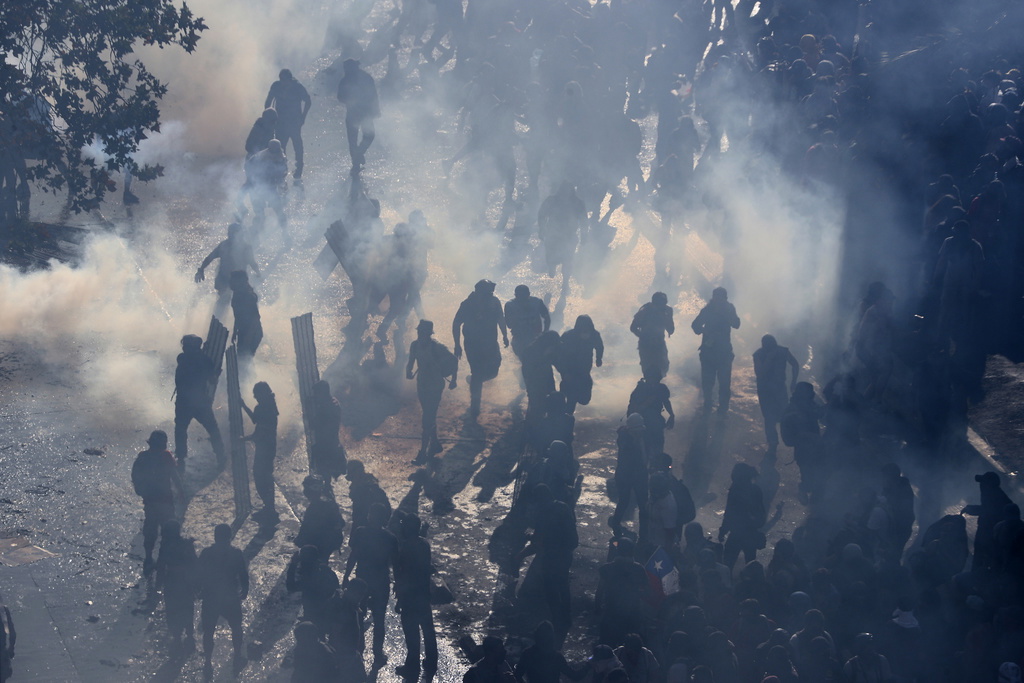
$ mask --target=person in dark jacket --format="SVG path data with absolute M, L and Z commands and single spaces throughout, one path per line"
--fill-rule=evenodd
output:
M 359 60 L 347 59 L 343 63 L 344 74 L 339 83 L 337 94 L 338 100 L 346 106 L 345 126 L 353 170 L 357 172 L 365 165 L 365 154 L 375 137 L 374 119 L 379 118 L 381 114 L 376 84 L 372 76 L 360 68 Z
M 592 397 L 593 382 L 591 371 L 594 365 L 601 367 L 603 362 L 604 346 L 602 338 L 589 315 L 579 315 L 576 320 L 573 329 L 568 330 L 561 335 L 560 357 L 556 365 L 561 378 L 560 390 L 567 400 L 567 410 L 570 414 L 574 412 L 577 405 L 588 405 Z
M 728 301 L 726 288 L 718 287 L 713 290 L 711 299 L 694 320 L 691 326 L 694 333 L 703 337 L 699 352 L 701 368 L 702 392 L 704 403 L 705 415 L 710 415 L 713 404 L 713 391 L 717 381 L 719 398 L 718 407 L 719 413 L 723 415 L 727 414 L 731 395 L 731 373 L 734 356 L 731 341 L 731 329 L 739 329 L 740 320 L 732 303 Z
M 161 430 L 154 430 L 147 441 L 149 448 L 145 451 L 139 453 L 133 464 L 131 475 L 134 491 L 143 499 L 144 517 L 142 532 L 145 555 L 143 570 L 145 574 L 151 573 L 155 567 L 153 553 L 161 526 L 175 517 L 175 490 L 182 492 L 183 488 L 174 457 L 167 450 L 167 434 Z
M 291 140 L 295 157 L 294 179 L 300 183 L 304 165 L 304 149 L 301 131 L 311 106 L 311 99 L 305 87 L 296 80 L 289 69 L 282 69 L 279 74 L 279 79 L 272 84 L 265 101 L 265 107 L 273 107 L 277 113 L 276 138 L 280 140 L 283 147 Z
M 326 681 L 338 680 L 339 672 L 336 654 L 332 648 L 321 640 L 319 630 L 316 625 L 308 621 L 301 621 L 294 628 L 295 645 L 294 656 L 294 666 L 290 683 L 319 683 Z
M 258 296 L 252 287 L 244 270 L 239 270 L 231 273 L 230 284 L 232 291 L 231 305 L 234 319 L 232 341 L 237 346 L 239 364 L 250 365 L 257 349 L 263 338 L 263 331 L 258 304 Z
M 509 346 L 508 332 L 501 304 L 494 294 L 495 283 L 485 279 L 476 283 L 474 290 L 460 305 L 452 324 L 455 356 L 461 359 L 463 347 L 461 341 L 464 335 L 466 352 L 471 374 L 468 379 L 471 399 L 470 417 L 479 416 L 483 383 L 496 377 L 501 366 L 501 353 L 497 339 L 497 333 L 500 329 L 505 348 Z
M 221 467 L 226 463 L 226 455 L 220 429 L 213 412 L 213 400 L 211 385 L 218 376 L 213 361 L 202 352 L 202 338 L 189 334 L 181 339 L 182 353 L 178 355 L 175 376 L 175 455 L 179 468 L 184 471 L 186 458 L 188 454 L 187 437 L 188 426 L 194 418 L 208 431 L 213 450 Z
M 162 588 L 170 647 L 171 657 L 191 653 L 195 649 L 194 628 L 194 607 L 197 584 L 197 559 L 194 539 L 181 537 L 181 523 L 173 519 L 165 522 L 161 529 L 161 546 L 156 561 L 157 586 Z M 182 632 L 185 636 L 184 651 L 182 641 Z
M 420 636 L 422 632 L 424 660 L 422 669 L 429 674 L 437 671 L 438 660 L 437 641 L 430 598 L 431 594 L 431 576 L 433 572 L 430 543 L 421 536 L 421 519 L 415 515 L 407 515 L 401 522 L 397 556 L 394 565 L 395 590 L 397 605 L 407 650 L 405 662 L 395 671 L 408 680 L 416 680 L 420 671 Z
M 765 546 L 765 537 L 760 528 L 766 523 L 766 513 L 761 490 L 754 481 L 757 476 L 757 469 L 743 462 L 735 464 L 731 474 L 732 483 L 729 490 L 723 520 L 718 535 L 719 542 L 724 541 L 723 562 L 731 571 L 740 553 L 744 554 L 744 562 L 749 563 L 755 560 L 757 551 Z
M 974 544 L 973 569 L 991 569 L 996 566 L 997 554 L 994 533 L 995 525 L 1003 519 L 1005 508 L 1013 502 L 1001 488 L 1001 480 L 998 474 L 991 471 L 975 476 L 975 481 L 979 483 L 981 503 L 968 505 L 962 509 L 962 514 L 978 516 L 978 521 Z
M 257 402 L 255 409 L 250 410 L 243 401 L 242 406 L 254 424 L 254 432 L 244 439 L 254 443 L 255 447 L 253 462 L 253 479 L 256 491 L 263 503 L 263 509 L 253 515 L 271 520 L 277 519 L 278 515 L 275 504 L 274 464 L 277 446 L 278 410 L 274 393 L 266 382 L 259 382 L 254 385 L 253 394 Z
M 214 637 L 218 621 L 223 617 L 230 625 L 234 652 L 234 669 L 236 676 L 244 668 L 247 661 L 243 652 L 243 623 L 242 604 L 248 595 L 249 587 L 249 575 L 246 560 L 241 550 L 231 545 L 232 531 L 228 524 L 218 524 L 214 531 L 215 543 L 201 552 L 198 563 L 202 604 L 201 619 L 203 632 L 204 676 L 209 681 L 212 677 L 212 657 L 214 646 Z
M 675 331 L 672 307 L 668 305 L 667 295 L 662 292 L 654 292 L 650 302 L 642 306 L 635 314 L 629 330 L 638 337 L 638 349 L 642 374 L 646 377 L 659 380 L 665 377 L 669 368 L 669 364 L 666 335 L 670 337 Z

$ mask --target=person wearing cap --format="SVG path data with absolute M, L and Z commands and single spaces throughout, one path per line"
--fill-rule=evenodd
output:
M 337 98 L 346 108 L 345 128 L 353 171 L 359 172 L 365 163 L 365 154 L 375 137 L 374 119 L 380 117 L 381 113 L 376 85 L 372 76 L 360 68 L 360 62 L 355 59 L 346 59 L 343 63 L 344 74 L 338 85 Z M 358 139 L 361 132 L 362 140 Z
M 521 284 L 514 289 L 515 297 L 504 304 L 504 314 L 507 326 L 511 334 L 511 347 L 516 356 L 521 359 L 524 350 L 542 333 L 549 330 L 551 322 L 550 315 L 547 305 L 540 298 L 531 295 L 531 291 L 527 285 Z
M 167 434 L 161 430 L 154 430 L 147 441 L 149 448 L 139 453 L 134 461 L 131 472 L 132 483 L 136 494 L 142 498 L 144 509 L 144 519 L 142 529 L 145 556 L 143 570 L 145 574 L 151 573 L 155 567 L 153 553 L 161 526 L 175 517 L 175 488 L 182 493 L 183 488 L 176 466 L 176 460 L 167 449 L 168 441 Z
M 250 197 L 254 212 L 253 229 L 258 235 L 264 225 L 266 207 L 270 207 L 278 217 L 278 222 L 286 242 L 290 244 L 290 237 L 287 232 L 287 217 L 285 211 L 284 195 L 288 164 L 281 141 L 275 138 L 269 141 L 267 148 L 253 155 L 246 163 L 246 182 L 250 187 Z
M 175 455 L 179 468 L 184 471 L 186 458 L 188 454 L 187 439 L 188 427 L 193 419 L 199 422 L 207 431 L 219 464 L 222 468 L 226 462 L 226 456 L 220 430 L 213 411 L 213 399 L 210 387 L 218 375 L 213 362 L 202 350 L 202 339 L 195 335 L 186 335 L 181 339 L 182 353 L 178 355 L 175 376 Z
M 301 182 L 303 168 L 304 150 L 301 131 L 311 106 L 311 99 L 305 87 L 295 79 L 289 69 L 282 69 L 279 73 L 279 79 L 272 84 L 265 101 L 265 107 L 273 107 L 277 112 L 278 117 L 275 136 L 281 141 L 283 148 L 291 140 L 295 157 L 294 177 L 297 184 Z
M 494 295 L 495 283 L 485 279 L 477 282 L 472 293 L 461 303 L 452 323 L 455 357 L 462 358 L 461 337 L 465 336 L 466 356 L 470 366 L 469 382 L 471 401 L 469 414 L 474 418 L 479 415 L 483 384 L 497 376 L 501 363 L 501 353 L 497 339 L 497 333 L 500 328 L 504 346 L 509 347 L 508 331 L 500 300 Z
M 433 339 L 434 326 L 431 320 L 420 320 L 417 326 L 417 339 L 413 340 L 410 345 L 406 370 L 407 379 L 416 379 L 417 395 L 421 406 L 422 420 L 421 449 L 413 463 L 420 464 L 443 450 L 437 435 L 437 414 L 447 378 L 450 390 L 457 387 L 458 361 L 447 347 Z
M 1000 476 L 995 472 L 990 471 L 975 476 L 975 480 L 980 486 L 980 504 L 967 505 L 960 512 L 965 515 L 974 515 L 978 517 L 977 528 L 974 544 L 973 567 L 976 570 L 983 568 L 990 569 L 996 565 L 997 553 L 994 532 L 996 524 L 1003 519 L 1005 508 L 1013 502 L 1002 489 Z
M 620 535 L 624 532 L 622 522 L 634 501 L 639 509 L 639 528 L 638 533 L 640 540 L 646 540 L 648 536 L 648 460 L 644 439 L 645 425 L 643 417 L 636 412 L 628 415 L 624 426 L 619 427 L 617 435 L 618 454 L 614 478 L 616 486 L 617 498 L 615 510 L 608 523 L 615 533 Z
M 667 294 L 655 291 L 650 302 L 644 304 L 634 316 L 629 329 L 638 339 L 638 349 L 643 376 L 659 380 L 665 377 L 669 368 L 669 362 L 666 341 L 666 334 L 670 337 L 675 331 L 672 307 L 668 305 Z
M 701 371 L 702 392 L 704 401 L 705 415 L 710 415 L 713 404 L 713 391 L 717 381 L 719 392 L 719 413 L 724 416 L 728 411 L 731 394 L 731 371 L 734 356 L 731 341 L 731 330 L 740 328 L 740 320 L 732 303 L 728 301 L 727 289 L 718 287 L 713 290 L 711 300 L 701 310 L 691 325 L 693 332 L 703 337 L 699 352 Z

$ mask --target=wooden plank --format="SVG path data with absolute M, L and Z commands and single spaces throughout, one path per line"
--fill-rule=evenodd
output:
M 208 332 L 202 348 L 203 353 L 209 357 L 214 365 L 215 373 L 208 387 L 208 396 L 211 402 L 215 396 L 223 366 L 224 355 L 228 339 L 228 330 L 215 316 L 211 316 L 211 320 Z
M 307 456 L 311 466 L 312 462 L 313 434 L 312 425 L 312 406 L 313 386 L 320 380 L 314 336 L 312 312 L 291 318 L 293 340 L 296 356 L 296 369 L 298 377 L 300 396 L 307 450 Z
M 241 440 L 244 434 L 241 393 L 240 389 L 236 348 L 233 344 L 226 352 L 227 368 L 227 386 L 230 457 L 235 509 L 235 517 L 231 527 L 237 532 L 252 510 L 249 482 L 249 469 L 245 442 Z

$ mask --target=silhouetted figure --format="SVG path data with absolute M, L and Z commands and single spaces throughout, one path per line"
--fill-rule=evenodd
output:
M 319 380 L 313 387 L 311 428 L 313 433 L 312 460 L 312 471 L 327 481 L 333 481 L 347 471 L 347 455 L 340 439 L 341 417 L 341 406 L 331 392 L 330 384 L 325 380 Z
M 327 562 L 332 554 L 342 547 L 346 523 L 337 502 L 327 494 L 328 486 L 320 476 L 310 475 L 303 480 L 303 492 L 309 503 L 303 515 L 299 530 L 295 538 L 295 544 L 301 548 L 308 545 L 318 547 L 319 557 L 322 562 Z
M 863 386 L 865 398 L 877 400 L 885 393 L 892 372 L 894 360 L 895 333 L 892 312 L 895 296 L 884 284 L 875 282 L 869 288 L 869 292 L 862 303 L 863 313 L 854 334 L 853 345 L 856 356 L 861 364 L 864 381 L 857 384 Z
M 172 519 L 164 522 L 161 531 L 160 551 L 156 559 L 156 575 L 157 587 L 162 589 L 168 633 L 170 640 L 170 655 L 174 657 L 194 651 L 196 645 L 194 635 L 194 606 L 198 579 L 195 540 L 181 536 L 181 523 Z M 185 637 L 184 651 L 182 641 L 183 632 Z
M 659 380 L 665 377 L 669 368 L 669 361 L 665 335 L 671 336 L 675 330 L 672 308 L 668 305 L 667 295 L 662 292 L 655 292 L 650 302 L 643 305 L 634 316 L 629 330 L 638 337 L 638 348 L 641 368 L 643 376 Z
M 789 393 L 796 385 L 799 372 L 799 364 L 788 348 L 780 346 L 773 335 L 764 335 L 761 340 L 762 345 L 753 355 L 753 360 L 758 400 L 764 422 L 764 426 L 769 452 L 774 453 L 777 449 L 779 441 L 777 426 L 781 420 L 789 401 Z M 792 367 L 792 381 L 787 385 L 786 380 L 786 366 Z
M 559 264 L 562 266 L 562 279 L 561 292 L 563 296 L 569 292 L 569 279 L 572 274 L 574 258 L 580 238 L 580 233 L 586 224 L 587 212 L 584 204 L 570 181 L 563 181 L 555 193 L 546 198 L 541 204 L 538 214 L 539 237 L 543 243 L 548 275 L 553 277 Z
M 889 463 L 881 468 L 884 479 L 882 494 L 885 499 L 889 518 L 888 536 L 885 540 L 885 558 L 897 566 L 901 563 L 904 550 L 912 534 L 915 517 L 915 495 L 909 479 L 903 475 L 898 465 Z
M 376 85 L 372 76 L 360 68 L 359 60 L 347 59 L 343 62 L 344 74 L 338 85 L 337 98 L 346 108 L 345 127 L 353 170 L 358 172 L 365 164 L 365 155 L 375 136 L 374 120 L 381 115 Z
M 616 487 L 617 500 L 615 510 L 609 521 L 609 525 L 618 536 L 623 533 L 622 522 L 634 501 L 639 509 L 639 526 L 638 535 L 641 540 L 646 540 L 648 532 L 647 506 L 648 488 L 648 458 L 644 441 L 645 426 L 643 417 L 634 413 L 627 416 L 626 424 L 618 429 L 617 438 L 618 453 L 614 478 Z
M 301 181 L 304 164 L 304 148 L 301 134 L 301 130 L 311 106 L 311 99 L 307 91 L 293 76 L 289 69 L 282 69 L 279 73 L 279 80 L 272 84 L 265 101 L 265 107 L 272 107 L 277 111 L 276 138 L 280 140 L 283 148 L 291 140 L 295 157 L 294 177 L 297 182 Z
M 765 547 L 766 540 L 761 528 L 765 523 L 767 516 L 761 490 L 754 482 L 758 470 L 745 463 L 737 463 L 732 470 L 730 487 L 721 526 L 718 534 L 719 542 L 725 541 L 723 553 L 723 562 L 731 571 L 741 551 L 744 556 L 744 562 L 749 563 L 755 560 L 757 551 Z
M 175 376 L 175 457 L 182 472 L 185 468 L 185 460 L 188 454 L 187 437 L 188 426 L 193 419 L 200 423 L 208 432 L 213 450 L 221 467 L 227 462 L 220 430 L 213 412 L 212 399 L 209 388 L 218 375 L 213 362 L 202 350 L 202 339 L 195 335 L 186 335 L 181 339 L 182 353 L 178 355 Z
M 505 348 L 509 346 L 509 342 L 505 319 L 500 302 L 494 294 L 495 284 L 488 280 L 482 280 L 475 284 L 474 290 L 460 305 L 452 324 L 452 333 L 454 341 L 454 352 L 457 358 L 462 358 L 462 334 L 465 338 L 466 354 L 471 374 L 468 379 L 471 399 L 470 414 L 474 418 L 479 415 L 483 383 L 496 377 L 501 364 L 501 353 L 496 334 L 500 328 Z
M 244 270 L 239 270 L 231 273 L 230 284 L 232 291 L 231 305 L 234 319 L 232 336 L 231 340 L 236 345 L 239 363 L 245 365 L 250 364 L 263 337 L 263 331 L 258 304 L 258 296 L 248 280 L 248 276 Z
M 340 585 L 337 575 L 329 566 L 326 558 L 321 558 L 319 549 L 313 545 L 305 545 L 295 552 L 290 560 L 286 572 L 286 587 L 289 593 L 301 592 L 303 611 L 302 619 L 314 623 L 322 634 L 327 631 L 329 616 L 329 601 Z
M 257 403 L 254 409 L 250 409 L 243 401 L 242 406 L 254 425 L 254 432 L 244 440 L 254 442 L 253 479 L 256 491 L 263 503 L 263 509 L 253 515 L 273 520 L 278 516 L 275 505 L 274 463 L 276 457 L 277 443 L 278 410 L 274 393 L 266 382 L 259 382 L 254 385 L 253 395 Z
M 246 160 L 267 148 L 270 140 L 275 139 L 275 132 L 278 121 L 278 112 L 271 107 L 267 107 L 261 115 L 254 123 L 247 137 L 245 144 Z
M 348 472 L 345 478 L 350 482 L 349 493 L 352 505 L 352 529 L 358 528 L 367 524 L 371 507 L 376 504 L 382 505 L 387 513 L 386 517 L 390 518 L 392 510 L 391 502 L 374 475 L 366 471 L 363 463 L 358 460 L 352 460 L 349 464 Z
M 285 209 L 285 201 L 287 170 L 287 158 L 279 140 L 273 138 L 265 149 L 258 152 L 248 159 L 245 167 L 247 184 L 254 213 L 253 228 L 256 239 L 261 234 L 265 219 L 265 213 L 268 206 L 276 214 L 285 244 L 290 245 L 291 239 L 288 229 L 288 221 Z
M 696 518 L 696 507 L 691 492 L 684 482 L 676 476 L 672 470 L 672 457 L 666 453 L 661 453 L 653 456 L 651 466 L 651 472 L 665 475 L 670 490 L 675 500 L 676 512 L 676 543 L 681 537 L 684 528 Z
M 634 544 L 627 539 L 619 538 L 616 543 L 614 557 L 599 569 L 599 581 L 595 596 L 595 608 L 599 616 L 600 643 L 616 647 L 625 641 L 627 634 L 646 631 L 649 606 L 646 601 L 652 591 L 645 568 L 633 559 Z
M 366 601 L 368 594 L 367 584 L 361 579 L 355 578 L 350 580 L 343 591 L 338 591 L 330 600 L 328 606 L 329 621 L 328 634 L 328 643 L 334 649 L 337 659 L 340 676 L 339 680 L 352 681 L 356 683 L 362 683 L 366 677 L 363 655 L 365 648 L 365 641 L 362 606 Z
M 592 397 L 593 380 L 590 374 L 593 366 L 601 367 L 603 362 L 604 346 L 602 338 L 589 315 L 579 315 L 576 320 L 574 327 L 561 335 L 559 358 L 556 364 L 561 379 L 559 391 L 565 396 L 567 404 L 566 411 L 573 414 L 577 405 L 588 405 Z
M 387 661 L 383 648 L 385 633 L 385 617 L 391 588 L 391 569 L 397 556 L 398 548 L 397 540 L 391 532 L 384 528 L 388 514 L 387 509 L 379 504 L 374 504 L 370 510 L 366 526 L 358 527 L 353 531 L 350 543 L 351 551 L 347 560 L 344 574 L 343 587 L 347 582 L 354 567 L 358 577 L 367 583 L 369 606 L 373 622 L 373 644 L 374 668 L 380 669 Z
M 480 649 L 482 656 L 462 677 L 463 683 L 512 683 L 515 679 L 512 668 L 506 660 L 507 652 L 501 639 L 495 636 L 485 636 Z
M 17 639 L 17 635 L 10 610 L 6 605 L 0 604 L 0 682 L 6 683 L 13 674 L 12 660 L 15 654 L 15 647 Z
M 891 670 L 887 659 L 876 651 L 873 634 L 868 633 L 861 633 L 856 636 L 854 644 L 855 655 L 846 662 L 843 668 L 845 679 L 848 683 L 888 683 L 893 680 Z
M 252 247 L 245 237 L 242 224 L 234 222 L 228 225 L 228 238 L 219 243 L 203 261 L 197 270 L 194 278 L 197 283 L 205 281 L 205 269 L 215 260 L 219 260 L 217 272 L 214 281 L 214 287 L 218 294 L 222 296 L 228 292 L 230 285 L 230 274 L 236 271 L 244 271 L 249 268 L 259 277 L 260 271 L 254 256 Z
M 321 640 L 320 630 L 315 624 L 308 621 L 301 621 L 294 628 L 295 647 L 293 660 L 294 666 L 290 683 L 319 683 L 323 681 L 341 680 L 336 654 L 332 648 Z
M 638 633 L 630 633 L 625 636 L 624 644 L 614 650 L 615 657 L 622 663 L 623 669 L 627 672 L 629 683 L 655 683 L 660 680 L 660 666 L 653 653 L 644 646 L 643 640 Z
M 997 523 L 1003 519 L 1004 509 L 1013 502 L 1002 489 L 1000 476 L 994 471 L 975 476 L 975 481 L 979 483 L 980 503 L 968 505 L 963 508 L 962 514 L 975 515 L 978 519 L 974 542 L 973 570 L 992 570 L 997 564 L 997 550 L 994 537 L 994 529 Z
M 524 350 L 544 332 L 550 328 L 551 318 L 547 307 L 541 298 L 531 295 L 529 287 L 522 284 L 515 287 L 515 297 L 504 304 L 504 315 L 506 324 L 511 335 L 511 348 L 518 358 L 522 359 Z
M 394 563 L 395 594 L 407 650 L 405 662 L 395 670 L 407 680 L 416 680 L 420 671 L 420 634 L 422 633 L 424 658 L 423 670 L 429 674 L 437 671 L 438 659 L 437 643 L 431 604 L 431 576 L 433 572 L 430 543 L 421 536 L 421 521 L 417 515 L 407 515 L 401 522 L 397 556 Z
M 228 524 L 218 524 L 214 531 L 215 543 L 203 550 L 199 557 L 198 564 L 202 604 L 201 619 L 203 632 L 204 676 L 208 681 L 212 676 L 212 657 L 214 646 L 214 636 L 218 622 L 222 617 L 230 625 L 234 654 L 234 670 L 236 675 L 245 667 L 246 659 L 243 653 L 242 602 L 246 599 L 249 589 L 249 574 L 245 559 L 241 550 L 231 545 L 232 531 Z
M 154 430 L 148 439 L 149 449 L 138 454 L 132 466 L 131 478 L 135 493 L 142 498 L 144 509 L 144 518 L 142 530 L 145 555 L 143 570 L 145 574 L 151 573 L 155 567 L 153 556 L 153 551 L 162 525 L 175 517 L 175 487 L 180 493 L 183 489 L 174 458 L 167 449 L 167 434 L 161 430 Z
M 630 395 L 627 411 L 627 415 L 634 413 L 641 415 L 644 421 L 644 441 L 647 454 L 651 457 L 664 452 L 665 430 L 674 428 L 674 414 L 670 398 L 670 392 L 667 386 L 660 381 L 652 378 L 641 378 Z M 664 417 L 663 413 L 668 413 L 668 418 Z
M 431 457 L 443 451 L 437 432 L 437 415 L 447 378 L 451 378 L 448 384 L 450 389 L 456 389 L 458 374 L 458 360 L 447 347 L 432 338 L 434 327 L 433 322 L 428 320 L 420 320 L 417 326 L 417 339 L 411 343 L 406 371 L 407 379 L 416 379 L 417 393 L 422 413 L 422 424 L 421 447 L 413 464 L 423 464 Z
M 731 341 L 731 329 L 739 329 L 740 320 L 732 303 L 728 301 L 726 288 L 718 287 L 713 290 L 711 300 L 698 314 L 691 326 L 695 334 L 703 336 L 699 353 L 701 368 L 701 375 L 705 414 L 710 415 L 713 404 L 713 390 L 717 381 L 719 392 L 718 409 L 721 415 L 727 413 L 731 396 L 731 378 L 732 362 L 734 357 Z
M 533 632 L 533 644 L 523 651 L 516 665 L 514 673 L 517 679 L 529 683 L 558 683 L 563 676 L 571 680 L 582 680 L 589 671 L 585 668 L 578 670 L 569 665 L 560 651 L 555 630 L 550 621 L 542 621 Z
M 553 626 L 554 645 L 559 648 L 564 641 L 571 625 L 571 604 L 570 575 L 574 552 L 579 543 L 575 517 L 570 506 L 560 500 L 556 500 L 552 490 L 547 484 L 541 484 L 535 490 L 539 523 L 535 525 L 533 537 L 522 553 L 523 558 L 536 554 L 536 558 L 530 568 L 530 573 L 537 572 L 541 582 L 544 598 Z
M 554 368 L 560 354 L 560 338 L 557 332 L 549 330 L 542 333 L 522 353 L 523 368 L 523 376 L 527 394 L 527 405 L 526 420 L 529 428 L 533 429 L 543 413 L 546 397 L 555 391 Z
M 820 493 L 820 489 L 828 473 L 820 433 L 819 421 L 822 416 L 822 407 L 817 403 L 813 386 L 807 382 L 798 382 L 794 387 L 790 401 L 780 423 L 783 441 L 794 449 L 794 459 L 800 470 L 799 497 L 805 504 Z

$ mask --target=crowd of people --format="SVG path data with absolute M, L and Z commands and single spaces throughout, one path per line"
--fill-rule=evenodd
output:
M 844 205 L 847 250 L 843 287 L 863 293 L 850 325 L 835 334 L 812 383 L 789 348 L 807 340 L 765 334 L 752 359 L 766 442 L 760 463 L 734 462 L 718 530 L 694 521 L 716 495 L 664 443 L 675 422 L 667 338 L 677 331 L 669 295 L 659 290 L 636 313 L 627 329 L 637 337 L 639 376 L 615 434 L 617 461 L 609 487 L 608 558 L 594 577 L 581 577 L 573 563 L 580 536 L 575 513 L 583 476 L 574 446 L 575 413 L 596 391 L 591 373 L 606 360 L 603 338 L 588 314 L 560 333 L 544 300 L 523 283 L 503 305 L 491 280 L 479 281 L 451 320 L 453 349 L 438 341 L 420 301 L 431 231 L 420 211 L 381 241 L 380 204 L 366 193 L 381 106 L 376 80 L 361 66 L 362 15 L 347 5 L 327 30 L 344 57 L 336 96 L 344 106 L 352 191 L 330 246 L 352 281 L 349 334 L 359 334 L 385 296 L 391 305 L 376 334 L 382 340 L 415 309 L 419 319 L 405 365 L 422 407 L 422 445 L 413 463 L 431 471 L 443 449 L 436 422 L 446 386 L 456 391 L 462 356 L 468 363 L 469 421 L 481 414 L 484 385 L 499 375 L 503 343 L 517 358 L 527 402 L 514 500 L 488 545 L 516 610 L 537 616 L 523 650 L 509 647 L 509 631 L 461 639 L 466 683 L 553 682 L 564 678 L 602 683 L 1020 682 L 1024 650 L 1024 523 L 995 471 L 977 475 L 981 501 L 955 514 L 918 519 L 917 492 L 903 471 L 911 450 L 947 466 L 964 445 L 968 405 L 979 398 L 987 354 L 1017 352 L 1024 289 L 1019 228 L 1024 217 L 1021 156 L 1024 74 L 1012 56 L 993 49 L 958 53 L 959 46 L 1007 28 L 979 10 L 943 14 L 917 3 L 709 2 L 404 0 L 390 23 L 375 32 L 391 45 L 382 81 L 393 94 L 413 79 L 444 92 L 468 139 L 442 166 L 450 173 L 461 162 L 490 170 L 504 193 L 497 228 L 540 238 L 545 272 L 562 275 L 561 297 L 599 268 L 615 235 L 612 214 L 650 206 L 661 218 L 658 225 L 637 226 L 656 248 L 654 290 L 679 286 L 667 249 L 699 206 L 724 216 L 713 228 L 728 245 L 737 220 L 712 187 L 726 158 L 773 158 L 779 173 Z M 363 462 L 348 459 L 339 437 L 342 411 L 327 382 L 319 383 L 309 417 L 315 435 L 304 510 L 286 588 L 301 595 L 302 615 L 294 630 L 293 681 L 366 680 L 366 630 L 372 630 L 370 674 L 383 668 L 387 610 L 398 611 L 408 654 L 395 671 L 409 681 L 438 670 L 431 543 L 416 510 L 397 509 Z M 183 490 L 189 423 L 205 426 L 221 467 L 227 458 L 212 403 L 217 373 L 198 336 L 184 337 L 176 377 L 174 456 L 165 433 L 154 430 L 131 475 L 144 504 L 144 570 L 162 586 L 172 653 L 194 648 L 194 600 L 199 595 L 206 673 L 211 676 L 214 633 L 221 617 L 231 626 L 236 673 L 245 667 L 242 607 L 249 574 L 228 525 L 217 525 L 214 544 L 198 554 L 175 517 L 175 492 Z M 196 281 L 219 258 L 215 289 L 231 301 L 238 354 L 252 363 L 264 334 L 249 271 L 260 272 L 244 227 L 246 197 L 253 211 L 252 236 L 259 236 L 269 206 L 288 245 L 287 144 L 294 154 L 293 186 L 301 185 L 304 166 L 302 128 L 313 101 L 288 69 L 281 70 L 245 143 L 246 180 L 228 236 L 199 266 Z M 725 287 L 716 287 L 690 328 L 698 336 L 702 409 L 696 419 L 707 433 L 729 429 L 734 330 L 742 323 Z M 264 522 L 276 521 L 274 478 L 278 409 L 270 386 L 255 384 L 253 476 Z M 773 531 L 780 443 L 793 450 L 805 516 L 791 535 Z M 890 285 L 861 275 L 865 261 L 905 256 Z M 560 652 L 575 627 L 594 645 L 590 657 L 572 664 Z M 963 20 L 963 35 L 925 46 L 919 36 Z M 596 578 L 592 603 L 584 612 L 571 587 Z M 649 174 L 640 163 L 647 130 L 655 134 Z M 916 12 L 928 17 L 914 33 L 902 28 Z M 965 515 L 978 517 L 972 551 Z M 347 501 L 334 487 L 342 475 L 348 480 Z

